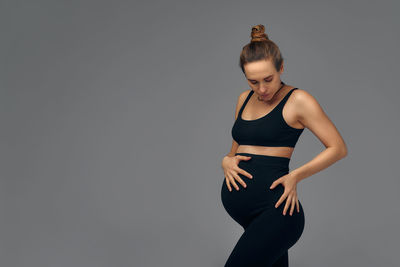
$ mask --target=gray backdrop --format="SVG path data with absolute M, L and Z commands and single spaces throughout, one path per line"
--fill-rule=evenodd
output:
M 249 87 L 238 66 L 238 59 L 242 46 L 249 42 L 251 26 L 264 23 L 268 36 L 279 45 L 286 61 L 282 81 L 308 91 L 316 98 L 337 127 L 348 145 L 349 153 L 346 158 L 299 183 L 297 192 L 305 210 L 306 225 L 301 239 L 289 251 L 291 266 L 303 267 L 358 266 L 399 266 L 399 160 L 399 91 L 395 81 L 399 76 L 399 3 L 393 1 L 240 1 L 14 1 L 2 1 L 0 6 L 1 48 L 1 195 L 0 265 L 9 267 L 134 266 L 223 266 L 243 229 L 227 215 L 221 203 L 220 190 L 223 180 L 221 158 L 230 151 L 231 139 L 230 133 L 238 94 Z M 309 161 L 325 148 L 307 128 L 299 141 L 290 163 L 291 170 Z

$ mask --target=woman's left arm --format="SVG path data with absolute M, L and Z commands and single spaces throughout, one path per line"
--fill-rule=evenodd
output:
M 310 161 L 298 168 L 291 171 L 290 175 L 296 178 L 297 183 L 298 182 L 326 168 L 347 155 L 347 147 L 343 139 L 335 126 L 314 97 L 306 91 L 301 89 L 294 91 L 293 98 L 298 117 L 298 121 L 311 131 L 323 144 L 326 148 Z

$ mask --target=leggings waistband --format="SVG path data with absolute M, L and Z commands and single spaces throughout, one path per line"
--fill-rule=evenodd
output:
M 270 165 L 275 165 L 287 167 L 289 166 L 290 158 L 277 156 L 273 156 L 256 154 L 241 152 L 239 152 L 234 155 L 237 155 L 249 156 L 252 158 L 247 162 L 261 163 L 259 164 Z

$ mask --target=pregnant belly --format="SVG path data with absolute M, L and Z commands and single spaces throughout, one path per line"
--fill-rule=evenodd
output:
M 245 224 L 262 212 L 268 209 L 275 209 L 274 206 L 284 192 L 284 187 L 280 184 L 273 189 L 269 188 L 275 180 L 288 173 L 288 169 L 280 166 L 268 166 L 252 164 L 244 161 L 239 161 L 239 168 L 243 169 L 253 175 L 253 179 L 250 179 L 240 173 L 239 175 L 247 185 L 245 189 L 240 183 L 235 180 L 239 188 L 238 192 L 231 184 L 232 192 L 227 188 L 225 177 L 223 179 L 221 191 L 221 198 L 223 206 L 229 215 L 235 220 L 241 224 Z

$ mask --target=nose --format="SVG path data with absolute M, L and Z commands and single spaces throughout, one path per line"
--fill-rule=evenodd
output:
M 265 94 L 266 90 L 267 92 L 266 88 L 262 87 L 260 87 L 260 92 L 263 94 Z

